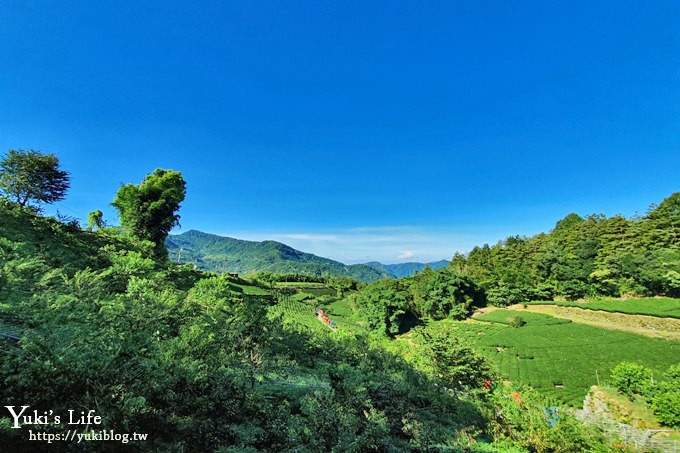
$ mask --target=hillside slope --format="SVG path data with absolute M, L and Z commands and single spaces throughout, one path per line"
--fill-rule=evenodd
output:
M 385 264 L 378 262 L 369 262 L 364 264 L 379 271 L 388 273 L 393 275 L 397 278 L 412 276 L 417 272 L 420 272 L 428 266 L 433 270 L 437 270 L 449 266 L 450 261 L 444 260 L 434 262 L 426 263 L 413 262 L 390 264 Z
M 388 271 L 375 269 L 365 264 L 349 265 L 301 251 L 275 241 L 265 241 L 259 242 L 242 240 L 210 234 L 195 230 L 191 230 L 181 234 L 169 236 L 166 243 L 171 259 L 184 263 L 194 263 L 199 269 L 216 272 L 231 272 L 246 273 L 260 271 L 279 273 L 298 273 L 316 275 L 348 276 L 361 281 L 369 282 L 385 278 L 395 278 Z

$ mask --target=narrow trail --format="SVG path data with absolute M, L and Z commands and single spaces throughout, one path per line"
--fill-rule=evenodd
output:
M 680 319 L 670 318 L 664 318 L 646 315 L 636 315 L 570 307 L 565 307 L 554 305 L 526 305 L 516 304 L 506 308 L 520 312 L 524 311 L 547 314 L 558 318 L 567 319 L 574 322 L 611 330 L 617 330 L 629 332 L 655 338 L 661 338 L 669 340 L 680 340 Z M 493 311 L 497 307 L 487 307 L 476 312 L 474 317 Z

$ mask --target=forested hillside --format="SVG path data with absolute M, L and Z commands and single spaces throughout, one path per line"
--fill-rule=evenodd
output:
M 448 266 L 450 262 L 446 260 L 441 260 L 436 262 L 424 263 L 413 262 L 390 264 L 383 264 L 375 261 L 366 263 L 365 264 L 377 270 L 386 272 L 397 278 L 399 278 L 411 276 L 429 266 L 432 270 L 437 270 Z
M 676 192 L 656 206 L 652 206 L 646 215 L 629 219 L 622 216 L 589 215 L 585 218 L 573 213 L 558 221 L 551 232 L 529 237 L 512 236 L 492 246 L 487 244 L 472 249 L 467 255 L 457 254 L 452 259 L 452 269 L 471 278 L 485 289 L 489 302 L 498 305 L 505 305 L 533 300 L 548 300 L 558 297 L 573 300 L 586 297 L 607 296 L 648 296 L 661 295 L 675 297 L 680 296 L 680 193 Z
M 181 234 L 169 236 L 166 242 L 171 258 L 178 262 L 195 264 L 199 269 L 216 272 L 234 272 L 246 274 L 254 272 L 265 272 L 285 274 L 290 273 L 306 274 L 313 276 L 343 276 L 366 282 L 374 281 L 383 278 L 394 278 L 389 272 L 361 264 L 347 265 L 336 261 L 300 251 L 281 243 L 274 241 L 255 242 L 236 239 L 191 230 Z

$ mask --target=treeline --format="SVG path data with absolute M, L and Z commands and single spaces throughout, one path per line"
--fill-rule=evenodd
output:
M 653 206 L 645 216 L 628 219 L 622 216 L 591 215 L 584 218 L 573 213 L 560 220 L 552 231 L 528 238 L 517 236 L 510 237 L 492 246 L 475 247 L 468 255 L 456 254 L 451 262 L 451 269 L 472 279 L 484 289 L 489 303 L 500 306 L 537 300 L 550 300 L 557 297 L 573 300 L 587 297 L 610 296 L 650 296 L 661 295 L 680 298 L 680 191 L 665 199 L 657 206 Z
M 263 272 L 257 272 L 253 274 L 253 279 L 263 282 L 294 282 L 317 283 L 324 283 L 328 278 L 327 276 L 317 275 L 311 275 L 300 273 L 287 273 L 283 274 L 267 272 L 261 271 Z

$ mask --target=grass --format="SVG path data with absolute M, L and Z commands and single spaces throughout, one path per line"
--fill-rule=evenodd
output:
M 676 318 L 680 319 L 680 299 L 668 298 L 642 298 L 640 299 L 630 299 L 626 300 L 612 299 L 595 300 L 586 302 L 566 302 L 544 301 L 532 302 L 528 305 L 554 305 L 568 307 L 576 307 L 584 309 L 639 315 L 646 315 L 658 317 Z
M 478 351 L 497 365 L 503 377 L 517 383 L 528 384 L 544 393 L 570 405 L 580 407 L 590 387 L 608 379 L 610 370 L 621 361 L 634 361 L 643 364 L 659 374 L 680 359 L 680 342 L 657 339 L 619 331 L 608 330 L 558 319 L 547 315 L 507 310 L 497 310 L 477 318 L 480 322 L 459 322 L 447 320 L 430 323 L 425 329 L 453 329 L 462 337 L 468 338 L 476 346 Z M 521 315 L 528 324 L 518 329 L 507 325 L 507 318 L 513 315 Z
M 300 290 L 306 294 L 309 294 L 315 297 L 327 296 L 336 297 L 337 292 L 333 289 L 325 287 L 319 287 L 317 288 L 304 288 Z
M 570 323 L 572 321 L 565 319 L 560 319 L 530 312 L 522 311 L 502 310 L 498 309 L 488 313 L 475 319 L 479 321 L 505 324 L 510 325 L 512 316 L 520 316 L 527 324 L 531 324 L 532 326 L 545 325 L 553 325 Z
M 231 286 L 241 289 L 242 294 L 249 295 L 270 295 L 270 292 L 266 290 L 256 286 L 241 284 L 230 282 Z

